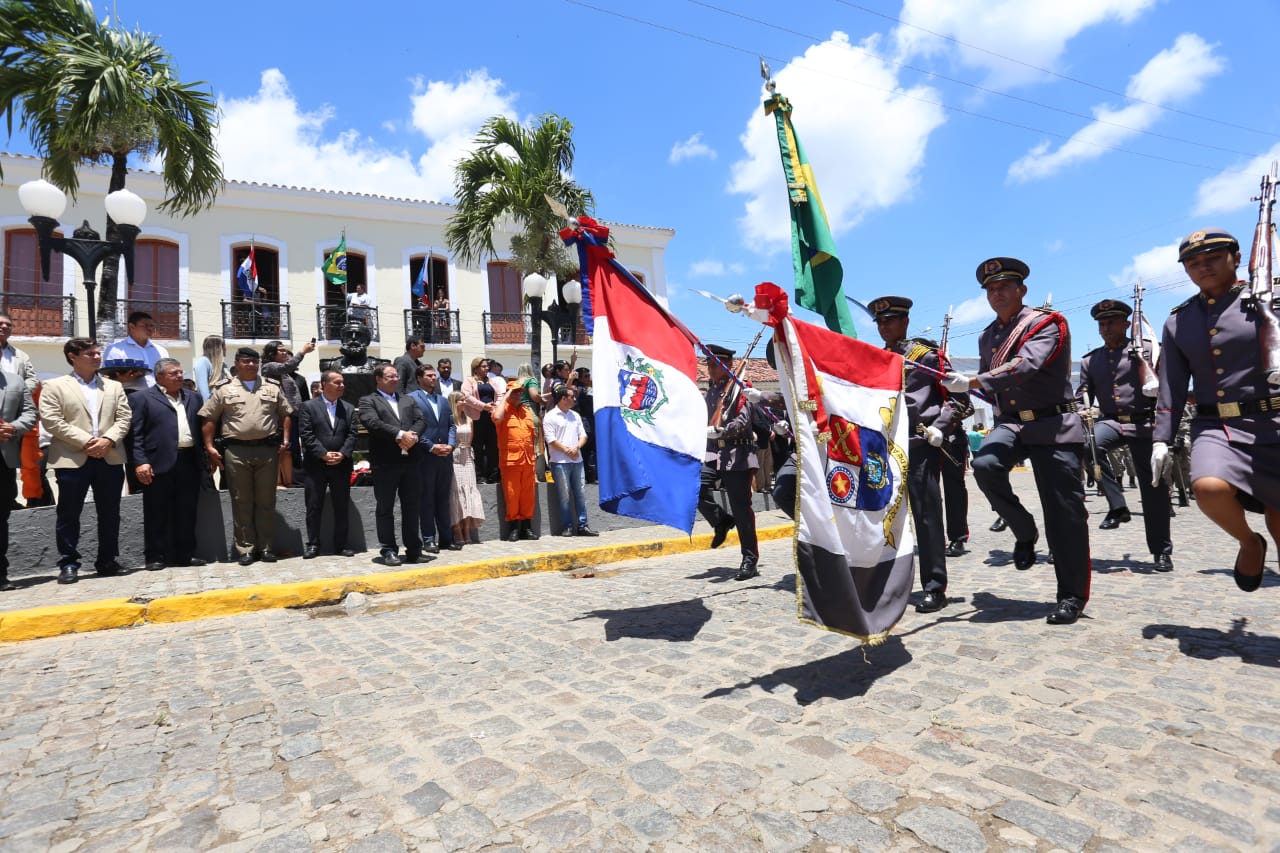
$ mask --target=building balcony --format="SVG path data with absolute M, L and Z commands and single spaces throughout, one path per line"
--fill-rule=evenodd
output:
M 223 337 L 228 340 L 254 341 L 291 340 L 290 305 L 261 302 L 221 302 Z
M 152 337 L 158 340 L 177 341 L 192 341 L 192 308 L 190 302 L 147 300 L 134 300 L 118 300 L 116 304 L 116 322 L 122 330 L 125 326 L 129 315 L 135 311 L 143 311 L 150 314 L 156 325 L 156 329 Z
M 379 321 L 377 308 L 350 308 L 346 306 L 332 306 L 322 305 L 317 307 L 317 339 L 328 341 L 340 341 L 342 337 L 342 329 L 349 321 L 362 323 L 369 329 L 371 342 L 380 342 Z
M 68 338 L 76 335 L 76 313 L 74 296 L 43 296 L 0 293 L 0 308 L 10 315 L 14 324 L 12 335 L 19 337 L 41 337 Z
M 420 310 L 409 309 L 404 311 L 405 337 L 420 337 L 428 345 L 459 345 L 461 341 L 458 310 L 436 310 L 432 309 Z
M 528 346 L 531 342 L 531 324 L 530 315 L 526 313 L 510 313 L 484 312 L 483 317 L 484 336 L 486 345 L 519 345 Z

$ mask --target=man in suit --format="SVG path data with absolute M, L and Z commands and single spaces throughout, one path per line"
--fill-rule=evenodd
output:
M 424 550 L 430 553 L 438 553 L 440 549 L 460 551 L 462 546 L 452 541 L 451 496 L 453 481 L 452 451 L 456 443 L 456 428 L 448 401 L 439 392 L 436 370 L 429 363 L 417 367 L 417 383 L 420 388 L 409 395 L 423 414 L 425 425 L 419 439 L 418 458 L 420 531 L 424 542 Z
M 28 354 L 10 343 L 9 339 L 14 329 L 14 322 L 7 312 L 0 311 L 0 372 L 8 372 L 17 375 L 24 383 L 28 391 L 34 392 L 37 382 L 36 373 Z
M 204 464 L 201 449 L 200 399 L 198 394 L 184 388 L 183 368 L 178 360 L 166 357 L 157 360 L 154 370 L 156 386 L 135 393 L 130 399 L 133 416 L 130 462 L 143 492 L 145 569 L 154 571 L 173 566 L 203 566 L 205 561 L 195 556 L 195 535 L 197 508 Z M 171 535 L 172 549 L 167 546 Z
M 10 591 L 16 588 L 8 580 L 9 517 L 17 493 L 15 473 L 21 466 L 21 444 L 23 436 L 36 425 L 36 412 L 31 392 L 21 376 L 0 369 L 0 591 Z
M 303 556 L 305 560 L 318 557 L 322 509 L 326 491 L 332 494 L 334 532 L 333 541 L 335 553 L 345 557 L 354 556 L 354 551 L 347 547 L 351 479 L 356 433 L 355 411 L 353 406 L 342 399 L 345 391 L 345 381 L 341 372 L 327 369 L 322 375 L 319 393 L 301 405 L 299 418 L 305 489 L 307 538 Z
M 402 395 L 406 395 L 417 389 L 415 380 L 417 367 L 421 364 L 420 360 L 425 351 L 425 344 L 422 338 L 418 336 L 411 336 L 406 339 L 406 352 L 394 359 L 393 364 L 399 377 L 399 387 L 395 390 Z
M 461 391 L 462 381 L 452 376 L 452 362 L 450 358 L 443 357 L 437 360 L 437 373 L 438 377 L 439 393 L 446 397 L 450 394 L 456 391 Z
M 398 393 L 400 377 L 394 365 L 382 364 L 373 369 L 376 391 L 359 399 L 358 415 L 369 434 L 370 458 L 374 485 L 376 526 L 382 565 L 392 566 L 422 561 L 422 545 L 419 533 L 417 452 L 416 445 L 425 426 L 424 416 L 412 399 Z M 394 525 L 394 506 L 398 494 L 400 502 L 402 535 L 407 556 L 403 562 L 398 556 Z
M 132 414 L 121 383 L 97 375 L 103 357 L 100 346 L 86 337 L 72 337 L 64 344 L 64 356 L 73 371 L 45 382 L 39 403 L 40 420 L 51 437 L 48 467 L 54 471 L 59 491 L 56 514 L 56 541 L 59 553 L 60 584 L 77 583 L 82 557 L 79 551 L 80 518 L 88 491 L 93 490 L 98 532 L 98 552 L 94 563 L 98 575 L 115 576 L 126 572 L 117 560 L 121 494 L 124 481 L 125 450 L 121 445 L 131 426 Z

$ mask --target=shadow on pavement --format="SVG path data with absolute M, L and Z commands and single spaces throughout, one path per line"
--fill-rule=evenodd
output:
M 795 700 L 798 705 L 807 705 L 824 698 L 843 700 L 864 695 L 877 680 L 911 662 L 912 658 L 899 637 L 891 636 L 883 644 L 873 647 L 865 645 L 846 650 L 835 655 L 792 667 L 783 668 L 728 687 L 716 688 L 702 697 L 708 699 L 721 697 L 757 686 L 777 697 L 776 688 L 789 684 L 795 691 Z
M 1012 621 L 1026 621 L 1044 619 L 1054 608 L 1055 604 L 1051 602 L 1001 598 L 988 592 L 976 592 L 971 598 L 970 603 L 976 611 L 968 620 L 974 623 L 990 623 Z
M 1188 626 L 1168 624 L 1153 624 L 1145 626 L 1142 631 L 1143 638 L 1149 640 L 1158 636 L 1177 640 L 1181 653 L 1187 656 L 1207 660 L 1212 660 L 1223 657 L 1237 657 L 1244 663 L 1272 667 L 1280 667 L 1280 638 L 1255 634 L 1245 630 L 1248 620 L 1242 617 L 1233 620 L 1231 629 L 1225 632 L 1216 628 L 1195 628 Z
M 605 619 L 605 640 L 611 642 L 623 638 L 666 640 L 672 642 L 689 642 L 693 640 L 712 615 L 700 597 L 684 601 L 624 609 L 591 611 L 573 620 L 578 621 L 591 618 Z

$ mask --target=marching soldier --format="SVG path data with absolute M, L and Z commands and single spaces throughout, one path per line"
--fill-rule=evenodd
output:
M 752 405 L 742 393 L 742 388 L 730 378 L 727 366 L 732 360 L 735 352 L 719 345 L 711 345 L 706 348 L 711 355 L 707 361 L 709 381 L 705 396 L 708 414 L 707 443 L 697 509 L 714 529 L 711 548 L 719 547 L 734 527 L 738 529 L 742 561 L 734 580 L 745 580 L 758 576 L 758 549 L 751 489 L 753 475 L 758 468 L 755 436 L 752 426 Z M 712 494 L 719 483 L 727 494 L 731 513 L 725 513 Z
M 1268 383 L 1260 339 L 1260 307 L 1236 278 L 1241 256 L 1238 240 L 1219 228 L 1190 233 L 1179 245 L 1179 261 L 1201 291 L 1173 309 L 1163 328 L 1159 394 L 1151 466 L 1159 477 L 1170 463 L 1170 450 L 1187 397 L 1188 382 L 1194 381 L 1197 404 L 1191 426 L 1191 483 L 1200 510 L 1240 544 L 1232 574 L 1238 587 L 1250 593 L 1261 586 L 1268 548 L 1267 538 L 1251 529 L 1245 510 L 1263 513 L 1272 538 L 1280 528 L 1280 391 Z
M 1153 555 L 1155 571 L 1172 572 L 1168 485 L 1163 481 L 1153 486 L 1150 458 L 1155 415 L 1155 400 L 1142 393 L 1141 363 L 1127 334 L 1128 320 L 1133 308 L 1123 302 L 1107 299 L 1094 305 L 1090 312 L 1097 322 L 1103 346 L 1089 352 L 1081 359 L 1076 400 L 1080 406 L 1086 405 L 1086 395 L 1091 397 L 1097 410 L 1094 435 L 1102 478 L 1101 486 L 1108 502 L 1109 510 L 1099 529 L 1112 530 L 1132 520 L 1121 486 L 1120 474 L 1113 463 L 1111 452 L 1128 444 L 1139 483 L 1148 551 Z M 1151 347 L 1148 341 L 1141 341 L 1147 363 L 1151 363 Z
M 906 338 L 912 299 L 888 295 L 872 301 L 870 308 L 886 348 L 935 372 L 907 368 L 904 389 L 910 432 L 908 475 L 908 495 L 918 541 L 920 576 L 925 595 L 915 609 L 920 613 L 936 612 L 947 605 L 946 545 L 940 486 L 942 459 L 941 447 L 947 432 L 972 412 L 967 393 L 949 394 L 941 385 L 937 375 L 947 373 L 949 365 L 933 341 Z
M 1080 472 L 1084 433 L 1072 396 L 1069 328 L 1061 313 L 1024 306 L 1029 266 L 1017 259 L 1000 257 L 987 260 L 975 272 L 997 317 L 980 335 L 980 371 L 974 378 L 952 371 L 943 384 L 953 392 L 984 390 L 992 400 L 996 415 L 995 424 L 972 459 L 974 474 L 979 487 L 1015 535 L 1014 566 L 1021 571 L 1034 565 L 1039 533 L 1034 519 L 1012 491 L 1009 471 L 1022 456 L 1028 458 L 1034 471 L 1057 578 L 1057 605 L 1047 618 L 1049 624 L 1071 624 L 1077 620 L 1089 597 L 1090 571 L 1087 518 Z
M 970 451 L 968 437 L 961 420 L 957 418 L 952 428 L 944 437 L 942 448 L 942 467 L 941 474 L 948 546 L 945 553 L 949 557 L 958 557 L 964 555 L 969 537 L 967 522 L 968 499 L 966 472 Z

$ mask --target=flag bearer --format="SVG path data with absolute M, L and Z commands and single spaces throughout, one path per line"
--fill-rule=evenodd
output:
M 719 345 L 711 345 L 706 348 L 711 355 L 708 359 L 708 388 L 705 394 L 708 416 L 707 443 L 698 502 L 698 510 L 713 528 L 712 548 L 720 547 L 734 526 L 738 530 L 742 561 L 734 580 L 745 580 L 758 576 L 758 550 L 754 511 L 752 505 L 752 480 L 759 466 L 756 454 L 756 441 L 752 425 L 752 405 L 741 392 L 742 388 L 729 376 L 729 367 L 735 352 Z M 730 513 L 725 513 L 715 499 L 713 492 L 717 485 L 722 486 L 729 500 Z

